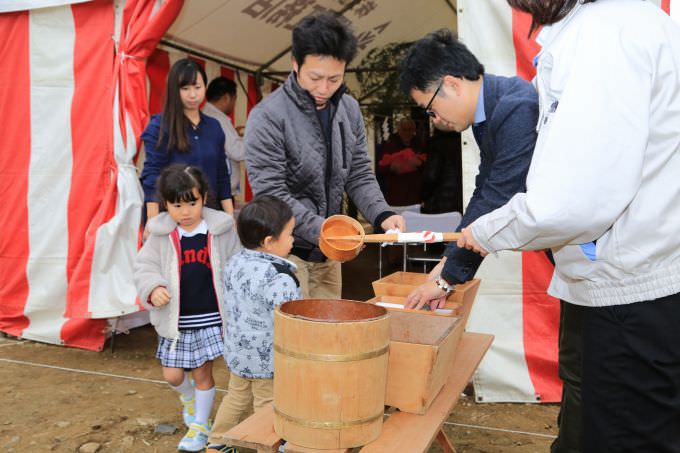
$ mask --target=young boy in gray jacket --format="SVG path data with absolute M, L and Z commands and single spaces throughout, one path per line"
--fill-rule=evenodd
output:
M 223 445 L 226 432 L 238 423 L 252 401 L 256 411 L 273 400 L 273 312 L 275 307 L 289 300 L 300 299 L 302 296 L 299 283 L 295 275 L 296 265 L 286 259 L 293 245 L 293 230 L 296 222 L 291 208 L 277 197 L 264 195 L 255 198 L 240 212 L 237 224 L 238 233 L 244 248 L 225 265 L 223 273 L 223 300 L 228 326 L 225 337 L 225 360 L 231 374 L 228 391 L 217 412 L 209 441 L 211 450 L 230 451 Z

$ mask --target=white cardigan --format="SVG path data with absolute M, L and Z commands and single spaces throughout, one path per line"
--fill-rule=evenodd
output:
M 579 305 L 606 306 L 650 300 L 680 292 L 680 27 L 658 8 L 643 0 L 599 0 L 594 3 L 578 4 L 567 18 L 541 31 L 540 39 L 543 46 L 539 59 L 536 81 L 540 102 L 539 136 L 527 180 L 527 193 L 514 196 L 507 204 L 473 223 L 472 232 L 477 241 L 490 252 L 507 249 L 531 250 L 552 248 L 557 264 L 549 291 L 551 295 Z M 578 245 L 596 240 L 596 261 L 590 261 Z
M 176 230 L 177 226 L 167 212 L 163 212 L 149 220 L 148 225 L 150 235 L 136 257 L 134 264 L 134 279 L 140 301 L 150 314 L 150 321 L 160 336 L 171 339 L 178 339 L 180 334 L 178 326 L 180 307 L 180 260 L 181 248 Z M 219 307 L 223 304 L 223 287 L 221 277 L 222 266 L 240 249 L 240 243 L 234 228 L 233 217 L 223 212 L 204 207 L 202 215 L 208 226 L 208 243 L 213 280 Z M 152 291 L 160 285 L 167 288 L 171 296 L 170 303 L 160 307 L 153 306 L 148 300 Z M 220 313 L 224 322 L 224 314 Z

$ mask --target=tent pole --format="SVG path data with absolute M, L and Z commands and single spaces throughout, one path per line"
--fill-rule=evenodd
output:
M 456 17 L 457 17 L 457 5 L 451 2 L 451 0 L 444 0 L 445 2 L 450 8 Z M 455 0 L 454 1 L 455 3 Z
M 221 65 L 230 67 L 230 68 L 250 74 L 256 75 L 256 71 L 232 63 L 218 58 L 214 56 L 198 51 L 166 39 L 161 39 L 160 44 L 167 47 L 190 54 L 203 59 L 208 60 Z M 286 80 L 275 77 L 275 74 L 268 74 L 264 73 L 260 76 L 282 84 Z M 287 76 L 287 72 L 283 74 Z

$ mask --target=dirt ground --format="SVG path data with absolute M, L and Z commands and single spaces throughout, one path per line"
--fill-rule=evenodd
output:
M 0 337 L 0 452 L 71 452 L 86 451 L 88 443 L 99 444 L 98 452 L 173 452 L 183 433 L 178 398 L 161 380 L 161 370 L 154 356 L 156 339 L 154 330 L 149 326 L 132 330 L 129 335 L 117 335 L 114 354 L 108 349 L 98 353 Z M 556 432 L 555 421 L 558 408 L 554 405 L 506 404 L 476 404 L 472 395 L 466 395 L 461 400 L 445 426 L 445 430 L 459 453 L 504 452 L 520 453 L 547 452 Z M 216 379 L 218 388 L 224 389 L 226 372 L 222 362 L 216 362 Z M 155 434 L 156 426 L 164 424 L 174 425 L 178 430 L 173 434 Z M 436 444 L 429 453 L 442 452 Z M 225 393 L 218 391 L 217 404 Z

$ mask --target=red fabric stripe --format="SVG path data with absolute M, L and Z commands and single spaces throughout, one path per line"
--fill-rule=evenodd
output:
M 62 328 L 61 335 L 65 346 L 74 347 L 96 351 L 101 351 L 104 347 L 106 336 L 107 320 L 103 319 L 71 319 L 66 322 Z
M 535 69 L 533 65 L 533 59 L 540 52 L 540 47 L 535 41 L 536 32 L 532 35 L 532 39 L 527 38 L 531 23 L 531 17 L 529 14 L 517 11 L 513 9 L 512 14 L 513 44 L 514 43 L 516 59 L 516 69 L 517 75 L 527 80 L 531 80 L 535 75 Z
M 258 102 L 258 89 L 254 75 L 248 75 L 248 83 L 247 90 L 248 88 L 247 99 L 248 99 L 247 106 L 247 112 L 248 116 L 252 109 Z
M 248 116 L 253 107 L 257 104 L 258 100 L 258 91 L 256 81 L 254 75 L 248 75 L 248 83 L 247 90 L 248 88 L 247 99 L 247 114 Z M 246 173 L 245 182 L 244 201 L 249 202 L 253 197 L 252 189 L 248 181 L 247 175 Z
M 0 61 L 7 63 L 0 65 L 0 112 L 3 112 L 3 129 L 0 135 L 0 191 L 3 195 L 3 201 L 0 205 L 0 217 L 3 221 L 4 234 L 0 235 L 0 330 L 19 337 L 31 321 L 23 314 L 29 291 L 26 269 L 29 250 L 28 214 L 27 197 L 31 142 L 29 46 L 29 12 L 21 12 L 0 14 Z
M 102 322 L 83 319 L 91 317 L 88 304 L 92 261 L 98 228 L 115 215 L 117 168 L 113 153 L 113 88 L 111 83 L 102 83 L 110 80 L 113 73 L 113 43 L 111 39 L 114 27 L 113 3 L 103 0 L 72 5 L 75 30 L 74 59 L 74 92 L 71 110 L 72 162 L 70 192 L 68 206 L 68 254 L 67 271 L 68 285 L 65 315 L 68 319 L 61 328 L 61 337 L 65 345 L 97 350 L 102 349 L 105 339 Z
M 220 69 L 221 76 L 222 76 L 233 81 L 235 81 L 235 73 L 232 69 L 221 66 Z M 232 112 L 229 116 L 231 121 L 234 126 L 235 124 L 235 115 L 233 111 Z M 237 92 L 238 94 L 238 90 L 237 88 Z
M 194 61 L 199 64 L 200 67 L 204 70 L 205 70 L 205 60 L 202 59 L 191 55 L 187 55 L 190 60 Z M 206 83 L 208 82 L 210 81 L 206 81 Z
M 668 14 L 670 14 L 670 4 L 671 0 L 662 0 L 661 5 L 662 10 Z
M 151 15 L 156 2 L 152 2 L 145 0 L 126 0 L 124 9 L 119 42 L 119 57 L 123 54 L 133 57 L 127 59 L 115 58 L 115 81 L 119 89 L 119 121 L 124 143 L 127 144 L 127 120 L 130 124 L 137 144 L 139 144 L 139 138 L 148 122 L 148 97 L 146 79 L 146 60 L 156 47 L 162 36 L 172 24 L 183 6 L 183 0 L 167 0 Z
M 156 48 L 147 60 L 147 73 L 149 80 L 150 89 L 149 98 L 149 111 L 152 115 L 162 112 L 168 73 L 170 68 L 170 64 L 169 53 L 163 50 Z
M 116 80 L 119 90 L 119 125 L 124 143 L 127 147 L 127 131 L 126 118 L 130 123 L 136 139 L 140 136 L 147 122 L 149 112 L 139 108 L 140 93 L 143 93 L 144 101 L 147 102 L 146 81 L 139 80 L 141 77 L 136 77 L 139 67 L 143 68 L 145 62 L 134 60 L 126 60 L 122 63 L 121 53 L 132 55 L 141 59 L 145 56 L 134 44 L 135 38 L 142 32 L 141 28 L 146 24 L 153 8 L 153 3 L 140 0 L 130 0 L 125 2 L 119 39 L 119 47 L 115 65 Z M 141 147 L 137 139 L 137 150 Z
M 540 396 L 542 402 L 557 402 L 561 400 L 561 382 L 558 376 L 557 364 L 558 352 L 559 312 L 559 301 L 546 293 L 554 268 L 543 251 L 538 252 L 523 252 L 522 257 L 523 319 L 523 331 L 525 358 L 529 372 L 536 394 Z
M 523 333 L 525 357 L 530 377 L 536 393 L 540 397 L 542 402 L 555 402 L 561 399 L 561 383 L 557 371 L 559 320 L 559 301 L 547 295 L 547 291 L 554 268 L 543 252 L 526 252 L 522 255 L 523 301 Z M 516 57 L 516 70 L 518 75 L 528 80 L 535 76 L 533 60 L 540 50 L 535 40 L 527 37 L 532 18 L 527 14 L 512 10 L 513 38 Z
M 231 80 L 235 80 L 235 73 L 232 69 L 222 66 L 220 68 L 221 77 L 222 76 Z

